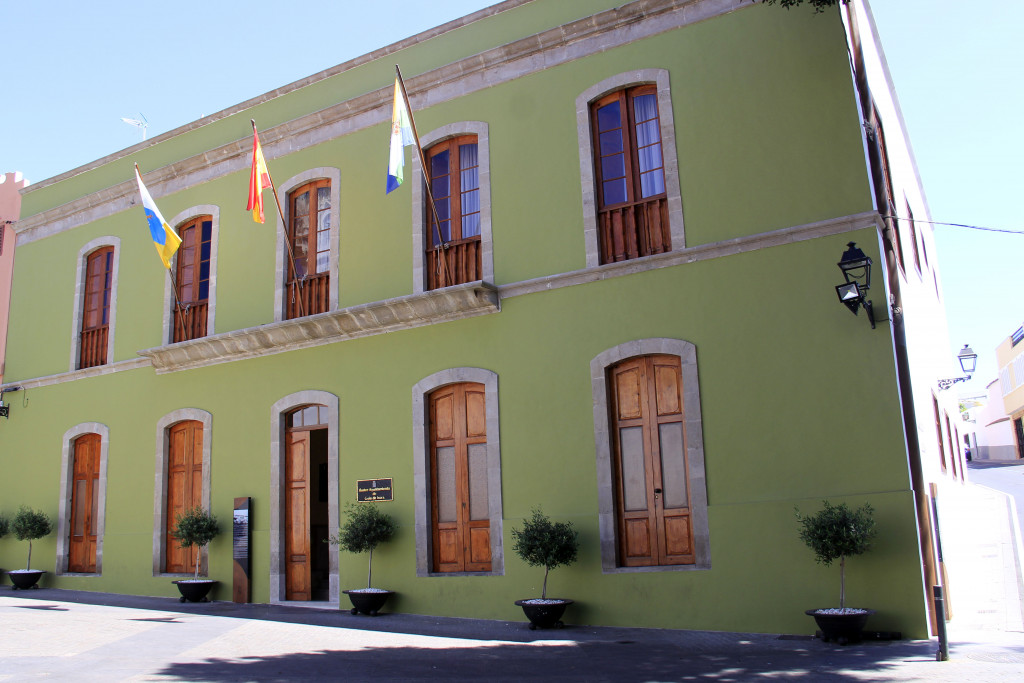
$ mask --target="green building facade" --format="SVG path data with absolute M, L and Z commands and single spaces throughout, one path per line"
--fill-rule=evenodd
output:
M 897 321 L 887 314 L 892 258 L 842 16 L 732 1 L 510 0 L 25 189 L 20 219 L 4 381 L 11 417 L 0 423 L 0 514 L 26 503 L 58 519 L 57 531 L 34 545 L 33 561 L 49 587 L 149 595 L 175 595 L 170 580 L 192 569 L 168 544 L 167 526 L 176 504 L 200 503 L 229 527 L 235 497 L 251 497 L 251 601 L 339 603 L 339 592 L 365 582 L 365 559 L 326 545 L 362 480 L 392 479 L 394 500 L 377 504 L 399 521 L 399 533 L 374 553 L 374 584 L 397 591 L 388 609 L 409 613 L 500 619 L 521 619 L 513 600 L 538 595 L 543 574 L 514 555 L 510 533 L 537 507 L 580 531 L 580 560 L 551 574 L 549 594 L 574 599 L 571 623 L 768 632 L 806 632 L 814 628 L 802 610 L 836 603 L 839 569 L 818 566 L 798 538 L 794 510 L 815 511 L 823 500 L 873 505 L 880 532 L 873 551 L 847 562 L 847 602 L 878 610 L 870 627 L 920 638 L 928 629 L 922 545 L 900 385 Z M 436 191 L 442 163 L 463 186 L 446 208 L 449 247 L 437 250 L 420 160 L 406 149 L 405 184 L 384 195 L 395 63 L 401 65 Z M 166 271 L 154 256 L 133 174 L 133 161 L 172 228 L 194 228 L 196 272 Z M 848 242 L 856 242 L 875 262 L 876 330 L 836 302 L 837 262 Z M 265 191 L 267 223 L 259 225 L 245 209 L 252 150 L 250 118 L 255 120 L 286 218 Z M 212 597 L 231 600 L 232 542 L 226 531 L 200 557 L 200 573 L 221 582 Z M 201 333 L 183 329 L 169 275 L 199 281 Z M 605 137 L 603 104 L 618 98 L 623 155 Z M 0 539 L 0 567 L 19 567 L 24 543 Z M 297 195 L 308 189 L 320 203 L 299 228 Z M 84 334 L 97 316 L 105 337 L 89 341 Z M 94 469 L 80 476 L 75 461 L 88 457 Z

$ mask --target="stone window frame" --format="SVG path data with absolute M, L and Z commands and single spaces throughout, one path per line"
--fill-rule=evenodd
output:
M 179 226 L 200 216 L 209 215 L 212 221 L 210 251 L 210 266 L 207 321 L 207 332 L 209 337 L 215 334 L 215 325 L 217 278 L 217 268 L 220 216 L 219 205 L 196 205 L 177 214 L 171 219 L 170 224 L 177 231 Z M 174 321 L 172 310 L 175 298 L 170 278 L 166 278 L 164 287 L 163 308 L 162 338 L 163 344 L 173 344 L 173 327 Z M 177 272 L 177 251 L 171 263 L 171 272 Z
M 288 196 L 290 192 L 311 181 L 326 179 L 330 181 L 331 213 L 329 271 L 329 311 L 337 310 L 339 298 L 340 220 L 340 197 L 341 171 L 336 167 L 318 167 L 310 169 L 290 178 L 278 186 L 279 195 L 285 197 L 282 207 L 286 212 L 290 203 Z M 286 309 L 284 300 L 287 289 L 288 257 L 287 242 L 288 238 L 287 221 L 288 216 L 277 215 L 277 237 L 275 249 L 274 322 L 286 321 Z
M 339 418 L 340 402 L 338 396 L 329 392 L 317 390 L 303 390 L 283 397 L 272 405 L 270 411 L 271 429 L 270 452 L 270 536 L 269 599 L 271 604 L 302 606 L 305 601 L 286 600 L 286 576 L 284 522 L 284 490 L 286 415 L 295 409 L 307 405 L 326 405 L 328 414 L 327 462 L 328 468 L 328 529 L 339 529 Z M 329 555 L 329 603 L 335 605 L 339 603 L 340 594 L 339 553 L 332 550 Z
M 153 577 L 177 577 L 183 574 L 166 572 L 167 486 L 167 477 L 169 438 L 169 429 L 176 424 L 185 421 L 196 421 L 202 424 L 203 443 L 202 464 L 202 483 L 201 504 L 205 510 L 211 511 L 211 496 L 212 414 L 205 410 L 194 408 L 185 408 L 170 412 L 158 420 L 156 431 L 155 477 L 154 500 L 154 516 L 152 554 L 153 559 L 152 570 Z M 200 551 L 198 558 L 200 576 L 208 576 L 208 550 L 205 546 Z
M 657 571 L 682 571 L 707 570 L 711 568 L 710 540 L 707 507 L 707 494 L 699 384 L 695 345 L 684 340 L 668 338 L 651 338 L 630 341 L 611 348 L 597 355 L 590 363 L 597 470 L 599 532 L 602 573 L 637 573 Z M 607 378 L 607 369 L 620 362 L 631 358 L 658 354 L 672 355 L 680 359 L 683 388 L 684 420 L 686 427 L 690 490 L 690 511 L 694 537 L 695 563 L 690 565 L 665 565 L 642 567 L 623 567 L 618 564 L 616 519 Z
M 591 268 L 601 266 L 597 216 L 598 212 L 595 178 L 593 136 L 591 125 L 591 103 L 613 92 L 635 86 L 656 84 L 662 142 L 662 150 L 671 239 L 671 252 L 679 251 L 685 248 L 685 237 L 674 119 L 668 70 L 655 68 L 624 72 L 605 79 L 585 90 L 576 99 L 575 104 L 579 151 L 586 267 Z
M 412 389 L 414 505 L 416 552 L 416 576 L 423 577 L 504 576 L 502 489 L 499 421 L 498 375 L 494 371 L 472 367 L 458 367 L 437 372 L 417 382 Z M 430 513 L 430 454 L 427 395 L 443 386 L 471 381 L 485 386 L 488 480 L 488 494 L 492 567 L 490 572 L 435 572 L 431 570 L 432 554 L 432 539 Z
M 105 530 L 106 487 L 109 446 L 109 428 L 104 424 L 96 422 L 88 422 L 79 424 L 66 431 L 62 437 L 60 492 L 58 509 L 55 574 L 59 576 L 102 576 L 102 549 Z M 86 573 L 68 572 L 68 568 L 70 544 L 69 540 L 72 490 L 74 475 L 74 443 L 77 438 L 88 434 L 98 434 L 100 438 L 100 466 L 97 499 L 96 551 L 95 572 Z
M 85 304 L 86 274 L 87 257 L 96 250 L 105 247 L 113 247 L 113 259 L 111 275 L 111 296 L 108 323 L 108 336 L 105 367 L 114 363 L 114 343 L 115 339 L 119 265 L 121 242 L 119 237 L 109 235 L 94 239 L 82 246 L 78 253 L 77 260 L 71 335 L 71 346 L 69 372 L 79 371 L 78 365 L 81 341 L 83 310 Z
M 494 277 L 490 182 L 489 125 L 484 121 L 463 121 L 445 125 L 421 136 L 421 144 L 424 150 L 441 141 L 463 135 L 477 135 L 480 208 L 480 230 L 481 280 L 492 284 Z M 424 190 L 424 173 L 419 155 L 414 153 L 412 157 L 412 225 L 413 259 L 413 290 L 416 295 L 426 291 L 427 277 L 424 261 L 425 232 L 427 228 L 427 199 Z

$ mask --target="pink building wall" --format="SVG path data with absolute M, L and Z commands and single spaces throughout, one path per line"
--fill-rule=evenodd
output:
M 16 238 L 13 224 L 20 217 L 21 197 L 19 190 L 28 184 L 19 173 L 9 172 L 0 177 L 0 384 L 2 384 L 5 366 L 5 354 L 8 318 L 9 314 Z

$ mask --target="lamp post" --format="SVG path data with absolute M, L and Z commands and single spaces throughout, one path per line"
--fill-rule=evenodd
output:
M 846 249 L 837 265 L 843 274 L 845 282 L 835 287 L 839 301 L 857 316 L 860 307 L 864 308 L 872 328 L 876 328 L 872 302 L 866 299 L 866 294 L 870 287 L 872 259 L 856 246 L 855 242 L 849 242 Z
M 946 390 L 953 386 L 956 382 L 964 382 L 971 379 L 972 374 L 976 368 L 977 355 L 966 343 L 963 348 L 957 355 L 958 360 L 962 369 L 966 374 L 965 376 L 938 380 L 938 386 L 940 390 Z

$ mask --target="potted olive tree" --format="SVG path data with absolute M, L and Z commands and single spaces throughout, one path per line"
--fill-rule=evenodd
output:
M 835 506 L 824 500 L 822 509 L 813 515 L 802 516 L 797 509 L 796 514 L 800 527 L 799 536 L 814 553 L 817 562 L 829 566 L 838 558 L 840 566 L 840 591 L 838 608 L 812 609 L 804 613 L 814 617 L 824 641 L 834 640 L 842 645 L 860 640 L 862 631 L 867 620 L 875 610 L 845 607 L 845 565 L 847 556 L 859 555 L 870 549 L 876 530 L 872 507 L 867 503 L 855 510 L 849 508 L 845 503 Z
M 21 505 L 10 526 L 17 539 L 28 541 L 28 561 L 24 570 L 12 570 L 8 572 L 16 589 L 38 588 L 37 583 L 45 570 L 31 570 L 32 541 L 45 537 L 53 530 L 52 522 L 46 514 L 26 506 Z
M 179 543 L 179 547 L 187 549 L 194 546 L 200 550 L 211 542 L 219 534 L 219 525 L 215 517 L 198 506 L 176 515 L 176 522 L 171 534 Z M 174 580 L 181 594 L 180 602 L 207 602 L 207 595 L 217 582 L 215 580 L 199 578 L 199 553 L 197 553 L 194 579 Z
M 550 570 L 560 566 L 566 566 L 576 562 L 579 544 L 578 533 L 570 522 L 553 522 L 538 508 L 534 508 L 531 517 L 524 521 L 522 529 L 512 529 L 513 551 L 531 567 L 543 566 L 545 570 L 541 597 L 516 601 L 530 622 L 529 629 L 556 627 L 560 629 L 563 625 L 561 618 L 567 606 L 574 602 L 568 599 L 548 599 L 546 595 L 547 580 Z
M 345 590 L 353 606 L 350 612 L 354 615 L 360 613 L 375 617 L 394 591 L 372 587 L 372 561 L 373 551 L 378 545 L 391 539 L 397 530 L 397 525 L 393 518 L 373 504 L 355 504 L 349 503 L 346 509 L 347 522 L 340 528 L 337 536 L 332 536 L 327 539 L 330 544 L 339 546 L 343 550 L 354 553 L 369 552 L 367 588 Z

